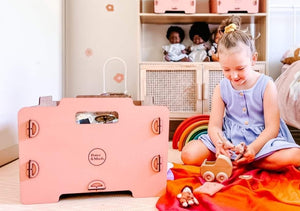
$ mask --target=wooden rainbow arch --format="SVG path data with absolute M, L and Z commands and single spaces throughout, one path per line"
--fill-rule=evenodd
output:
M 185 144 L 192 140 L 198 139 L 199 135 L 207 134 L 207 131 L 209 119 L 209 115 L 199 115 L 191 117 L 190 117 L 186 119 L 182 122 L 180 124 L 177 128 L 174 133 L 172 147 L 173 145 L 173 149 L 177 149 L 181 151 Z

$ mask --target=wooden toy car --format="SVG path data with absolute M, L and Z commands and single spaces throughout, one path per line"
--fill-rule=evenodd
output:
M 232 163 L 230 159 L 224 155 L 219 155 L 216 161 L 207 161 L 207 159 L 205 159 L 200 168 L 200 173 L 201 175 L 206 181 L 211 182 L 215 180 L 215 178 L 218 182 L 222 182 L 226 180 L 231 176 L 232 172 Z

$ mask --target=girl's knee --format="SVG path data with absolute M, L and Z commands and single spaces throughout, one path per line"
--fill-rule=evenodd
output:
M 185 145 L 181 153 L 181 158 L 184 164 L 193 165 L 201 165 L 206 158 L 210 155 L 210 152 L 202 142 L 198 140 L 194 140 Z
M 183 148 L 182 152 L 181 153 L 181 160 L 182 160 L 184 164 L 191 165 L 195 165 L 197 159 L 197 155 L 195 155 L 192 151 L 191 153 L 188 149 L 187 151 L 186 148 Z

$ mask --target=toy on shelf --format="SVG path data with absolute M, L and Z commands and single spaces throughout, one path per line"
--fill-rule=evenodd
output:
M 210 32 L 208 24 L 205 22 L 196 22 L 194 23 L 193 23 L 190 29 L 189 34 L 190 39 L 193 43 L 192 45 L 188 47 L 188 51 L 189 57 L 192 62 L 199 62 L 208 61 L 210 60 L 208 56 L 207 52 L 210 48 L 210 44 L 208 43 L 210 36 Z
M 218 60 L 217 49 L 218 43 L 221 37 L 221 35 L 219 31 L 220 30 L 216 30 L 212 33 L 211 38 L 212 44 L 210 50 L 208 52 L 209 57 L 210 55 L 210 60 L 213 61 L 218 61 L 219 59 Z
M 206 181 L 211 182 L 215 180 L 215 179 L 219 182 L 221 183 L 226 180 L 231 176 L 233 167 L 230 159 L 224 155 L 219 155 L 216 160 L 217 161 L 209 161 L 206 159 L 205 159 L 200 168 L 200 173 L 201 175 Z
M 164 60 L 170 62 L 176 62 L 180 61 L 182 62 L 186 62 L 190 61 L 187 54 L 186 49 L 186 48 L 182 43 L 183 39 L 184 41 L 185 35 L 184 31 L 181 27 L 177 26 L 170 26 L 167 31 L 166 37 L 170 43 L 167 45 L 162 46 L 162 47 L 164 51 Z
M 238 0 L 240 1 L 234 0 L 210 0 L 210 11 L 213 13 L 238 13 L 236 12 L 243 13 L 258 13 L 259 4 L 259 0 Z
M 196 11 L 196 0 L 175 0 L 177 1 L 171 0 L 154 0 L 154 12 L 157 13 L 195 13 Z

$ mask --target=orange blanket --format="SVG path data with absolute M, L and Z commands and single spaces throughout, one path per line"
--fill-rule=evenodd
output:
M 183 208 L 176 197 L 186 185 L 195 189 L 205 182 L 199 175 L 200 168 L 194 166 L 174 164 L 172 170 L 175 179 L 167 181 L 167 186 L 166 193 L 160 197 L 156 205 L 159 210 L 203 210 L 224 211 L 228 210 L 233 211 L 237 210 L 250 211 L 256 210 L 271 211 L 281 210 L 285 211 L 294 210 L 300 210 L 300 171 L 292 166 L 288 167 L 281 172 L 266 171 L 259 169 L 243 168 L 234 170 L 233 174 L 230 179 L 224 182 L 225 187 L 214 195 L 212 196 L 202 193 L 196 193 L 195 196 L 201 204 L 192 206 L 187 208 Z M 241 179 L 239 175 L 251 175 L 253 179 Z

